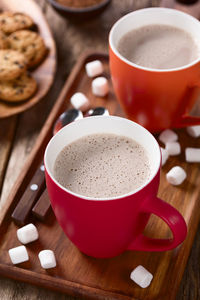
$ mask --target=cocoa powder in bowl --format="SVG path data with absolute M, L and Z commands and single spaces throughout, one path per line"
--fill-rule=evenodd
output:
M 62 5 L 74 8 L 81 8 L 93 6 L 100 4 L 100 3 L 106 1 L 104 0 L 58 0 L 56 1 Z

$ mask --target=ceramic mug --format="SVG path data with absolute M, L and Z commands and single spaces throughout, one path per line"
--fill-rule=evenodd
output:
M 113 116 L 94 116 L 78 120 L 68 125 L 62 129 L 51 139 L 46 148 L 44 157 L 46 181 L 48 191 L 52 207 L 56 217 L 63 230 L 70 240 L 84 253 L 90 256 L 103 258 L 116 256 L 126 250 L 161 251 L 172 249 L 179 245 L 186 238 L 187 228 L 184 219 L 178 211 L 170 205 L 156 197 L 159 184 L 161 161 L 161 155 L 159 145 L 153 136 L 143 127 L 127 119 Z M 65 188 L 58 183 L 54 177 L 53 172 L 53 167 L 57 156 L 64 147 L 70 143 L 86 135 L 100 133 L 109 133 L 126 136 L 133 139 L 142 145 L 146 149 L 149 159 L 151 171 L 150 178 L 139 188 L 127 194 L 107 199 L 96 199 L 77 194 Z M 163 219 L 167 223 L 173 234 L 173 239 L 152 239 L 143 235 L 143 231 L 152 213 Z
M 148 8 L 135 11 L 126 15 L 116 22 L 110 31 L 109 40 L 109 46 L 110 68 L 114 90 L 121 106 L 128 118 L 142 125 L 152 132 L 157 132 L 166 128 L 181 127 L 200 124 L 200 117 L 189 116 L 189 112 L 197 99 L 199 95 L 200 79 L 200 57 L 191 63 L 182 67 L 164 70 L 154 69 L 144 67 L 134 64 L 122 56 L 118 51 L 117 46 L 119 41 L 122 36 L 133 29 L 151 24 L 162 24 L 175 26 L 188 32 L 196 39 L 200 40 L 200 22 L 192 16 L 174 9 L 162 8 Z

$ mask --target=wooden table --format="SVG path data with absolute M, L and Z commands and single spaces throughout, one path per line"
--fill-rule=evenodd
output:
M 58 62 L 58 66 L 54 84 L 48 94 L 40 103 L 30 110 L 19 115 L 8 118 L 4 120 L 0 120 L 0 189 L 1 193 L 0 208 L 4 204 L 13 185 L 24 165 L 31 151 L 43 125 L 49 113 L 52 108 L 63 85 L 74 64 L 81 53 L 89 48 L 106 52 L 108 47 L 107 41 L 109 30 L 115 21 L 125 14 L 135 9 L 151 6 L 159 6 L 160 0 L 125 0 L 121 1 L 117 0 L 113 0 L 111 5 L 102 15 L 95 19 L 86 21 L 78 24 L 63 18 L 55 12 L 45 0 L 37 0 L 49 23 L 57 45 Z M 200 228 L 199 228 L 184 275 L 180 289 L 176 300 L 196 300 L 200 299 L 200 262 L 199 258 L 200 252 Z M 51 300 L 56 299 L 72 299 L 71 297 L 8 279 L 0 278 L 0 300 L 18 299 L 23 300 L 27 299 L 31 300 L 36 299 L 47 299 Z

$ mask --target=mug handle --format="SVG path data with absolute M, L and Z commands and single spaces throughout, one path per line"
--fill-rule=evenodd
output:
M 200 116 L 193 116 L 189 115 L 189 113 L 196 101 L 193 97 L 192 95 L 195 88 L 199 88 L 200 86 L 200 82 L 198 85 L 198 82 L 195 86 L 191 87 L 190 86 L 190 91 L 188 95 L 186 95 L 181 103 L 181 108 L 180 106 L 179 110 L 182 110 L 182 107 L 186 107 L 185 111 L 182 112 L 182 116 L 181 117 L 178 121 L 178 127 L 192 126 L 196 125 L 200 125 Z M 185 101 L 185 106 L 184 104 Z
M 181 121 L 180 119 L 180 124 L 185 127 L 185 126 L 189 126 L 200 125 L 200 117 L 196 116 L 191 116 L 188 114 L 184 114 L 182 117 Z
M 142 234 L 141 234 L 129 245 L 127 250 L 151 251 L 164 251 L 172 249 L 176 247 L 183 242 L 187 234 L 187 227 L 184 219 L 180 213 L 174 208 L 170 205 L 162 200 L 157 198 L 152 201 L 145 202 L 144 213 L 152 213 L 161 218 L 169 227 L 173 234 L 173 238 L 169 239 L 160 239 L 150 238 Z

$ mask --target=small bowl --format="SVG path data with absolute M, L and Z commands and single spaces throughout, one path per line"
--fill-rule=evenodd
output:
M 71 7 L 63 5 L 62 5 L 58 2 L 55 0 L 48 0 L 48 1 L 56 11 L 62 15 L 62 16 L 70 18 L 74 20 L 80 20 L 97 16 L 99 14 L 110 4 L 111 0 L 103 0 L 101 3 L 87 7 L 79 8 Z

